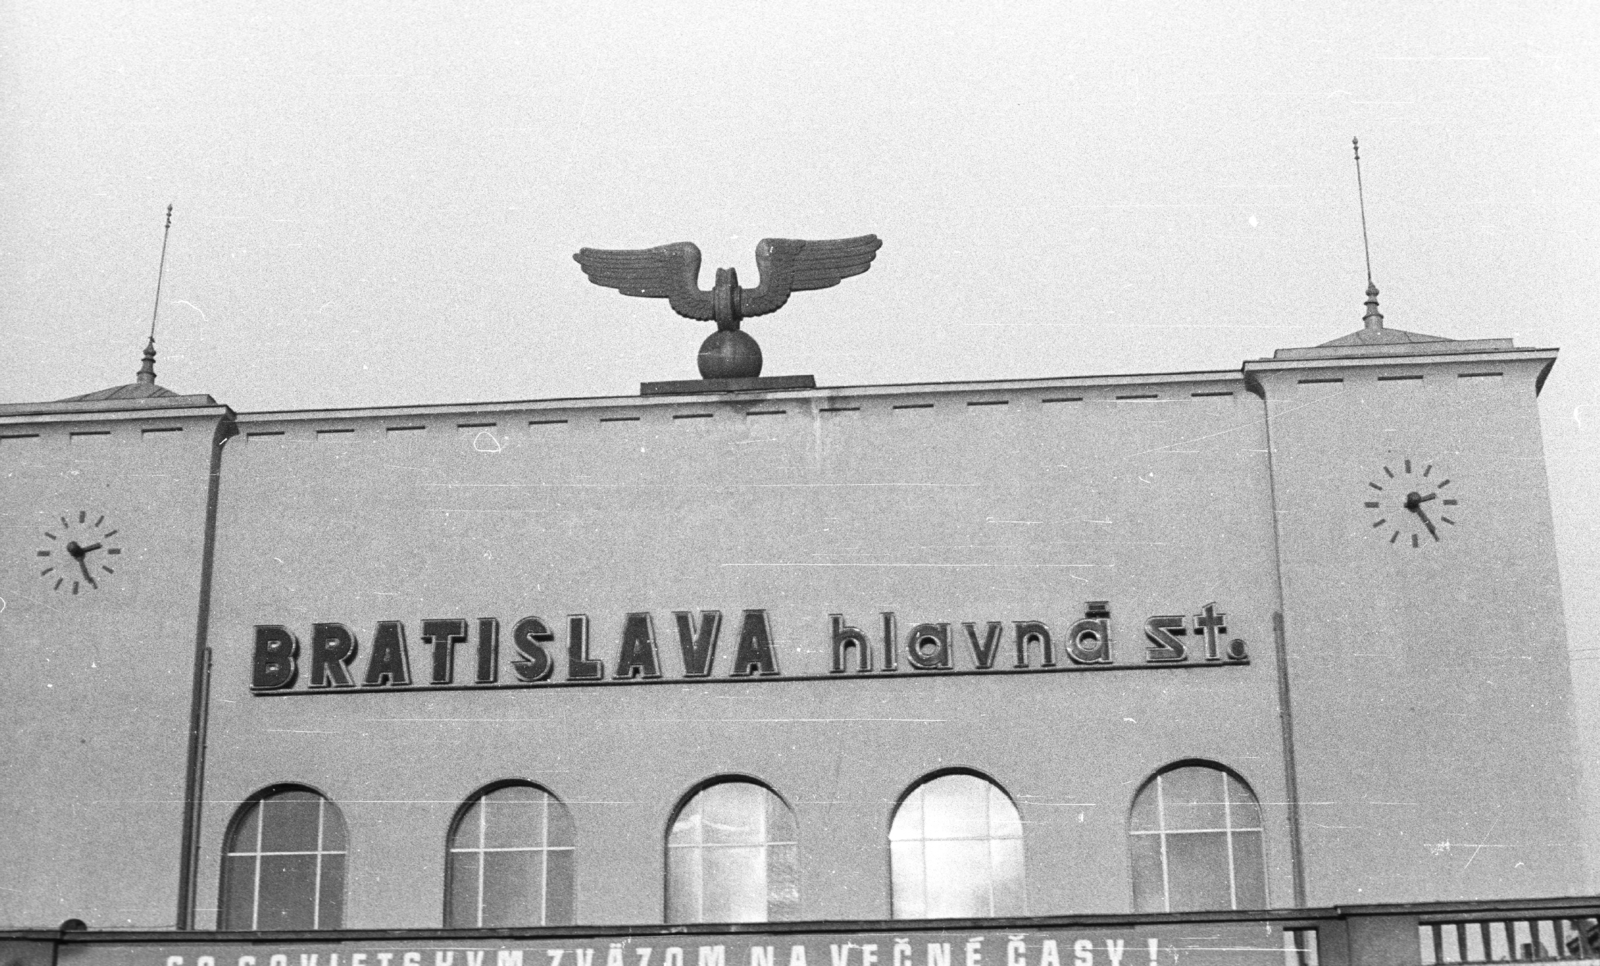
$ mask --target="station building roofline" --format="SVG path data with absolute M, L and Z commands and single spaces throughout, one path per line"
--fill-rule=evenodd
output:
M 1535 363 L 1540 366 L 1534 381 L 1536 394 L 1541 391 L 1558 355 L 1556 348 L 1516 348 L 1509 338 L 1400 344 L 1366 345 L 1327 345 L 1302 349 L 1280 349 L 1270 358 L 1246 361 L 1241 370 L 1252 392 L 1261 393 L 1259 376 L 1266 373 L 1294 370 L 1330 369 L 1356 369 L 1453 363 L 1459 365 L 1482 364 Z
M 206 393 L 133 396 L 108 390 L 59 401 L 0 404 L 0 422 L 123 419 L 160 416 L 177 418 L 232 413 L 238 423 L 313 420 L 467 415 L 517 411 L 676 407 L 687 404 L 721 406 L 774 401 L 1018 392 L 1058 389 L 1100 389 L 1204 383 L 1234 383 L 1247 392 L 1261 393 L 1256 374 L 1297 368 L 1362 367 L 1408 364 L 1532 361 L 1544 362 L 1535 384 L 1540 391 L 1556 357 L 1557 349 L 1515 347 L 1511 339 L 1454 340 L 1423 336 L 1423 341 L 1358 342 L 1342 339 L 1312 347 L 1277 349 L 1271 357 L 1244 361 L 1239 369 L 1044 377 L 1012 379 L 866 384 L 805 388 L 643 393 L 636 395 L 560 397 L 469 402 L 358 407 L 339 407 L 235 412 Z
M 239 422 L 341 418 L 381 418 L 408 415 L 440 416 L 547 409 L 671 408 L 685 405 L 720 406 L 768 402 L 906 397 L 949 394 L 1132 387 L 1158 385 L 1233 383 L 1243 390 L 1243 374 L 1238 369 L 1171 373 L 1060 377 L 1026 379 L 853 385 L 774 391 L 705 392 L 677 394 L 571 397 L 466 403 L 239 412 Z
M 86 415 L 101 418 L 135 418 L 152 416 L 175 417 L 211 415 L 228 409 L 208 394 L 190 394 L 140 398 L 109 397 L 98 399 L 73 399 L 57 401 L 0 404 L 0 420 L 17 416 L 69 417 Z

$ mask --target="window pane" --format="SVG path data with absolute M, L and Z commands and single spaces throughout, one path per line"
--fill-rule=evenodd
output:
M 1236 900 L 1236 909 L 1258 909 L 1266 907 L 1265 873 L 1262 832 L 1234 832 L 1232 836 Z
M 1136 912 L 1166 912 L 1164 877 L 1161 852 L 1162 836 L 1154 834 L 1130 836 L 1132 874 L 1133 878 L 1134 908 Z
M 926 879 L 922 840 L 891 842 L 893 917 L 898 918 L 926 918 Z
M 483 926 L 488 927 L 521 925 L 539 922 L 543 909 L 541 854 L 535 851 L 483 852 Z
M 704 841 L 701 818 L 702 797 L 698 796 L 682 808 L 669 833 L 669 845 L 698 845 Z
M 331 801 L 320 799 L 322 810 L 322 837 L 321 850 L 327 852 L 346 852 L 347 846 L 346 827 L 340 811 Z
M 343 929 L 342 917 L 345 882 L 346 857 L 342 854 L 322 855 L 321 890 L 317 928 L 322 929 Z M 337 812 L 329 802 L 327 806 L 330 812 Z
M 219 929 L 295 929 L 336 928 L 342 917 L 345 830 L 338 808 L 307 788 L 288 788 L 243 806 L 225 851 L 219 898 Z
M 924 836 L 923 813 L 923 788 L 919 786 L 905 798 L 896 812 L 891 825 L 890 841 L 911 840 L 921 840 Z
M 681 808 L 668 838 L 667 860 L 668 920 L 674 922 L 756 922 L 799 916 L 796 822 L 788 807 L 768 788 L 748 781 L 725 781 L 706 787 Z
M 1019 814 L 1010 800 L 997 786 L 989 785 L 987 799 L 988 808 L 989 833 L 992 837 L 1009 838 L 1021 838 L 1022 832 Z
M 546 855 L 547 866 L 546 881 L 546 908 L 544 925 L 567 925 L 573 923 L 574 883 L 574 853 L 571 849 L 550 850 Z
M 793 843 L 797 841 L 797 822 L 793 814 L 785 803 L 775 795 L 769 793 L 765 796 L 766 804 L 766 842 L 771 843 Z
M 259 802 L 262 823 L 261 846 L 263 852 L 286 852 L 317 851 L 319 842 L 319 820 L 321 809 L 321 798 L 312 793 L 304 791 L 289 791 L 272 796 Z
M 543 793 L 525 786 L 514 786 L 496 790 L 484 796 L 481 805 L 484 817 L 484 847 L 489 848 L 501 848 L 535 846 L 542 844 L 544 813 Z
M 1136 832 L 1161 830 L 1158 809 L 1158 796 L 1156 782 L 1152 781 L 1145 785 L 1138 794 L 1134 802 L 1130 818 L 1130 831 Z
M 1025 908 L 1022 829 L 1019 813 L 1002 789 L 977 775 L 959 774 L 936 777 L 915 788 L 904 800 L 891 825 L 891 856 L 894 915 L 898 918 L 981 916 L 1019 914 Z
M 317 855 L 313 854 L 288 855 L 264 855 L 261 860 L 260 889 L 257 928 L 265 930 L 298 929 L 315 929 Z M 269 819 L 267 829 L 272 827 Z
M 1248 788 L 1237 778 L 1231 775 L 1226 775 L 1232 828 L 1236 830 L 1241 829 L 1261 829 L 1263 825 L 1259 804 Z
M 449 855 L 449 893 L 446 926 L 450 928 L 474 928 L 479 926 L 478 893 L 480 852 L 456 852 Z
M 1225 773 L 1217 769 L 1198 767 L 1186 767 L 1167 772 L 1158 777 L 1164 818 L 1164 826 L 1166 830 L 1207 829 L 1213 830 L 1225 828 L 1224 789 Z
M 256 859 L 253 855 L 249 856 L 224 856 L 221 890 L 222 906 L 219 928 L 225 930 L 250 930 L 255 928 L 253 921 Z M 249 840 L 253 848 L 254 835 Z
M 257 840 L 260 812 L 259 803 L 250 803 L 244 807 L 243 813 L 225 851 L 239 853 L 255 853 L 257 849 Z
M 1026 914 L 1026 906 L 1024 885 L 1022 840 L 1018 837 L 990 840 L 991 882 L 994 903 L 988 915 L 999 916 L 1020 916 Z
M 721 847 L 703 849 L 702 854 L 706 889 L 703 908 L 703 922 L 761 922 L 767 919 L 767 902 L 765 849 L 758 847 Z
M 799 888 L 798 846 L 790 845 L 769 846 L 767 861 L 767 905 L 769 918 L 773 921 L 790 921 L 798 918 L 800 913 Z
M 575 845 L 573 823 L 565 804 L 550 795 L 547 799 L 547 816 L 548 828 L 546 846 L 550 848 L 569 848 Z
M 765 828 L 766 805 L 770 792 L 760 786 L 745 782 L 727 782 L 712 786 L 702 793 L 703 826 L 706 844 L 753 844 L 766 841 Z
M 701 862 L 702 849 L 695 847 L 668 848 L 667 867 L 668 921 L 677 923 L 702 921 L 701 912 L 703 889 Z
M 1219 832 L 1174 834 L 1166 835 L 1167 869 L 1172 911 L 1231 909 L 1232 905 L 1226 835 Z
M 570 923 L 573 885 L 572 821 L 563 804 L 542 788 L 521 782 L 481 793 L 469 804 L 452 833 L 450 852 L 451 869 L 459 868 L 463 876 L 450 878 L 450 920 L 468 926 L 498 927 Z
M 475 800 L 461 815 L 452 833 L 449 848 L 454 849 L 475 849 L 481 847 L 481 800 Z
M 989 828 L 987 801 L 988 783 L 969 775 L 949 775 L 931 781 L 923 787 L 925 835 L 927 839 L 988 838 Z
M 987 841 L 957 840 L 931 840 L 926 843 L 927 887 L 926 915 L 933 918 L 985 916 L 990 914 L 990 894 L 989 845 Z
M 1140 792 L 1130 815 L 1130 852 L 1134 877 L 1134 903 L 1137 911 L 1176 911 L 1266 907 L 1261 805 L 1242 779 L 1219 767 L 1195 765 L 1163 772 Z M 1150 805 L 1158 788 L 1163 798 L 1164 829 L 1155 821 Z

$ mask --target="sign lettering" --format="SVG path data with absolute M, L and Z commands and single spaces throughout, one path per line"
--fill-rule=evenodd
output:
M 843 614 L 830 614 L 822 639 L 825 665 L 796 673 L 782 670 L 770 616 L 765 609 L 744 609 L 730 653 L 720 647 L 724 616 L 719 610 L 673 611 L 668 626 L 677 646 L 662 646 L 654 613 L 639 610 L 624 615 L 611 661 L 597 655 L 588 614 L 566 615 L 565 661 L 556 630 L 563 622 L 527 615 L 511 623 L 510 648 L 502 661 L 499 618 L 427 618 L 414 623 L 420 633 L 408 638 L 406 621 L 378 620 L 366 647 L 351 628 L 341 622 L 313 622 L 306 656 L 292 627 L 264 623 L 254 627 L 251 691 L 258 694 L 437 689 L 712 680 L 725 681 L 1101 670 L 1118 668 L 1240 665 L 1250 663 L 1246 641 L 1228 635 L 1227 616 L 1209 602 L 1193 615 L 1156 615 L 1143 621 L 1146 646 L 1135 661 L 1117 662 L 1109 602 L 1092 600 L 1060 636 L 1043 620 L 963 621 L 957 633 L 949 621 L 917 621 L 902 635 L 900 618 L 892 610 L 879 613 L 877 640 Z M 425 675 L 412 674 L 412 639 L 418 649 Z
M 1158 966 L 1206 966 L 1315 961 L 1315 930 L 1284 928 L 1268 923 L 1207 923 L 1204 929 L 1178 923 L 1121 927 L 1068 927 L 1000 932 L 960 933 L 909 928 L 891 933 L 689 934 L 543 938 L 495 937 L 477 941 L 419 936 L 353 940 L 240 941 L 202 935 L 143 943 L 128 941 L 74 944 L 72 961 L 80 966 L 116 963 L 140 966 Z

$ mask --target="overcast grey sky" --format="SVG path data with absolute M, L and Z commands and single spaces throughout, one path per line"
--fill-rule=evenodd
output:
M 758 239 L 879 234 L 886 243 L 870 273 L 746 325 L 764 347 L 768 375 L 814 373 L 821 385 L 1230 368 L 1279 347 L 1317 344 L 1360 327 L 1364 273 L 1349 137 L 1361 136 L 1375 275 L 1391 327 L 1458 338 L 1514 337 L 1519 344 L 1563 350 L 1542 400 L 1573 656 L 1591 748 L 1600 746 L 1600 514 L 1593 481 L 1600 468 L 1600 270 L 1600 4 L 1343 2 L 757 3 L 340 2 L 336 3 L 0 0 L 0 307 L 7 364 L 0 402 L 54 399 L 131 381 L 150 314 L 164 206 L 177 205 L 158 331 L 161 383 L 248 410 L 631 394 L 640 381 L 694 377 L 694 351 L 710 328 L 589 284 L 569 256 L 581 246 L 640 247 L 691 239 L 705 251 L 704 284 L 721 264 L 754 283 Z

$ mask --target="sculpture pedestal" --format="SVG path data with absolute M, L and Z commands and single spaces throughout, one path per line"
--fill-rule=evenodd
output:
M 744 392 L 768 392 L 811 389 L 816 387 L 814 376 L 809 375 L 781 376 L 665 381 L 641 383 L 640 392 L 641 396 L 709 393 Z

